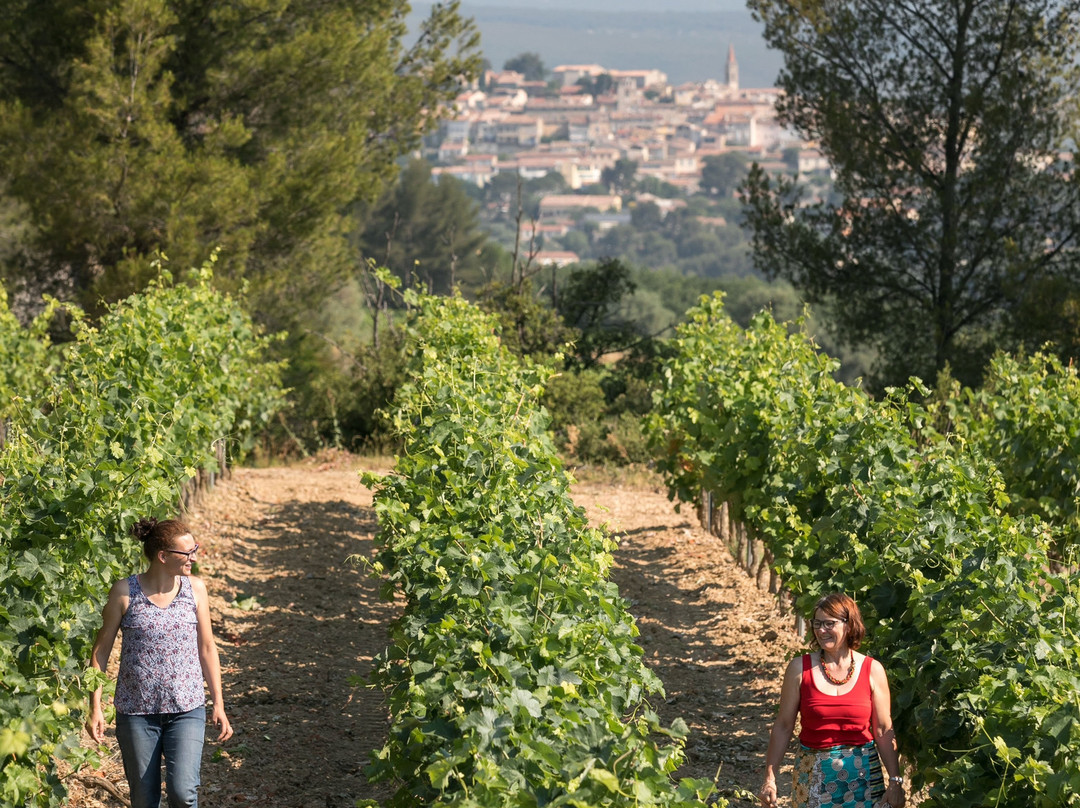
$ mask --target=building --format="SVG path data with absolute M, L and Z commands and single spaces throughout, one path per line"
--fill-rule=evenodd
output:
M 550 223 L 542 224 L 535 221 L 521 223 L 521 237 L 527 242 L 542 241 L 544 237 L 562 238 L 575 226 L 571 220 L 559 220 Z
M 487 71 L 485 74 L 485 85 L 489 91 L 498 88 L 515 88 L 522 87 L 525 82 L 525 76 L 519 72 L 510 70 L 505 70 L 501 71 Z
M 522 88 L 500 88 L 489 92 L 485 101 L 485 109 L 498 109 L 516 111 L 524 110 L 529 97 L 527 92 Z
M 635 70 L 607 70 L 616 84 L 624 80 L 631 82 L 636 89 L 643 90 L 652 87 L 662 87 L 667 85 L 668 77 L 664 72 L 654 69 L 639 69 Z
M 468 142 L 464 140 L 444 140 L 438 147 L 436 154 L 436 159 L 441 163 L 452 163 L 461 161 L 468 153 Z
M 588 144 L 594 144 L 611 141 L 613 137 L 610 121 L 599 116 L 589 115 L 580 120 L 567 122 L 567 138 L 571 143 Z
M 495 140 L 499 145 L 514 146 L 535 146 L 540 142 L 543 136 L 543 119 L 539 117 L 534 117 L 522 115 L 511 115 L 495 125 Z
M 432 178 L 437 183 L 440 178 L 447 176 L 452 177 L 464 183 L 483 187 L 490 183 L 493 176 L 493 168 L 481 164 L 467 164 L 455 166 L 437 166 L 432 168 Z
M 637 172 L 639 177 L 653 177 L 662 181 L 671 183 L 681 178 L 699 176 L 701 171 L 701 161 L 696 154 L 692 154 L 645 161 L 640 164 Z
M 827 173 L 831 171 L 831 166 L 827 157 L 818 148 L 805 148 L 799 150 L 797 170 L 799 175 L 802 176 L 819 173 Z
M 593 64 L 585 65 L 562 65 L 555 67 L 552 71 L 553 76 L 560 86 L 567 86 L 576 84 L 583 77 L 588 77 L 593 78 L 610 72 L 601 65 Z
M 542 218 L 546 220 L 566 218 L 571 218 L 586 211 L 596 210 L 602 213 L 613 211 L 617 212 L 621 211 L 622 201 L 618 195 L 550 195 L 543 197 L 540 201 L 540 213 Z
M 685 199 L 678 198 L 672 199 L 661 197 L 648 193 L 638 193 L 635 198 L 634 204 L 652 204 L 657 207 L 662 217 L 665 217 L 674 210 L 686 208 L 689 205 Z
M 569 251 L 539 251 L 532 256 L 532 261 L 541 266 L 552 266 L 561 267 L 580 262 L 580 258 L 576 253 Z
M 629 213 L 604 213 L 588 212 L 582 218 L 582 223 L 590 225 L 594 227 L 598 233 L 605 233 L 615 227 L 629 225 L 632 221 L 632 215 Z
M 460 115 L 455 118 L 446 118 L 440 122 L 439 131 L 439 138 L 444 141 L 467 141 L 471 139 L 473 132 L 474 118 L 470 115 Z

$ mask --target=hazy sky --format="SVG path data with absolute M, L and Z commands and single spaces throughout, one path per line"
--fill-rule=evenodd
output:
M 509 58 L 527 51 L 538 53 L 548 68 L 567 63 L 598 63 L 610 69 L 656 68 L 665 72 L 673 83 L 723 78 L 728 47 L 734 47 L 739 61 L 741 85 L 745 87 L 765 87 L 774 84 L 781 62 L 780 55 L 767 49 L 763 40 L 761 24 L 754 21 L 743 0 L 462 0 L 462 13 L 476 21 L 484 56 L 498 69 Z M 430 0 L 413 0 L 413 26 L 430 7 Z
M 479 0 L 469 4 L 494 7 L 547 9 L 573 9 L 581 11 L 603 11 L 617 13 L 629 11 L 678 12 L 745 11 L 747 6 L 743 0 Z

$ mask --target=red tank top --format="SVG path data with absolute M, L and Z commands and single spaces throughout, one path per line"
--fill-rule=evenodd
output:
M 856 746 L 863 745 L 873 740 L 871 723 L 872 701 L 870 682 L 870 671 L 872 659 L 868 655 L 864 660 L 854 688 L 848 693 L 837 696 L 823 693 L 813 684 L 813 673 L 810 654 L 802 657 L 803 668 L 800 690 L 801 744 L 809 748 L 822 749 L 837 746 Z

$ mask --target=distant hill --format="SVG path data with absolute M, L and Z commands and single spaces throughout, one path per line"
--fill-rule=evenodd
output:
M 596 63 L 612 69 L 656 68 L 668 74 L 671 83 L 722 78 L 729 44 L 734 46 L 740 69 L 740 83 L 745 87 L 773 86 L 781 65 L 781 55 L 766 48 L 759 26 L 742 3 L 731 0 L 666 0 L 664 12 L 643 10 L 648 6 L 655 8 L 655 0 L 580 0 L 571 6 L 570 0 L 487 0 L 487 4 L 462 3 L 462 12 L 476 21 L 485 57 L 498 69 L 508 59 L 526 51 L 537 52 L 549 68 L 566 63 Z M 409 23 L 413 26 L 429 12 L 430 4 L 416 3 Z

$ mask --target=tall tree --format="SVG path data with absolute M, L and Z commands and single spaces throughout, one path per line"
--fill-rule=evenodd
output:
M 430 165 L 422 160 L 412 160 L 402 171 L 396 184 L 387 190 L 376 204 L 357 212 L 362 225 L 359 246 L 363 255 L 389 268 L 408 286 L 418 280 L 436 294 L 447 294 L 460 282 L 467 282 L 476 290 L 484 280 L 484 260 L 492 257 L 483 253 L 487 235 L 480 229 L 476 203 L 466 194 L 460 182 L 451 177 L 442 177 L 438 183 L 433 182 Z
M 717 195 L 723 197 L 730 197 L 733 192 L 746 175 L 748 166 L 746 158 L 742 154 L 735 152 L 726 152 L 722 154 L 706 156 L 702 162 L 702 176 L 700 186 L 702 191 L 710 195 Z
M 566 324 L 578 331 L 572 362 L 582 368 L 595 367 L 606 354 L 622 351 L 642 339 L 638 324 L 626 318 L 620 310 L 627 299 L 633 296 L 636 288 L 631 269 L 618 259 L 605 258 L 595 264 L 573 268 L 558 293 L 557 309 Z
M 504 64 L 503 69 L 517 72 L 522 74 L 527 81 L 544 81 L 548 71 L 538 53 L 532 52 L 525 52 L 507 60 Z
M 603 73 L 594 77 L 590 75 L 585 75 L 578 79 L 575 84 L 581 87 L 583 92 L 596 96 L 610 93 L 614 87 L 614 81 L 610 73 Z
M 620 158 L 611 166 L 604 168 L 601 173 L 601 183 L 607 186 L 611 193 L 622 194 L 630 191 L 634 187 L 635 177 L 639 162 L 630 159 Z
M 874 346 L 879 353 L 878 382 L 896 383 L 914 373 L 930 379 L 948 363 L 966 381 L 976 381 L 987 353 L 1007 338 L 1007 324 L 1026 296 L 1048 279 L 1076 278 L 1080 184 L 1065 149 L 1069 147 L 1078 81 L 1078 0 L 749 0 L 770 45 L 784 51 L 779 117 L 809 139 L 817 141 L 836 171 L 836 199 L 806 205 L 798 185 L 755 168 L 744 187 L 757 264 L 768 275 L 788 278 L 813 301 L 830 304 L 840 336 L 848 343 Z
M 29 214 L 37 262 L 30 274 L 68 279 L 72 294 L 89 302 L 120 297 L 144 284 L 148 253 L 163 249 L 177 264 L 194 263 L 220 245 L 219 277 L 234 284 L 247 277 L 263 302 L 307 300 L 347 265 L 342 212 L 356 199 L 373 199 L 395 172 L 395 158 L 409 150 L 438 119 L 440 107 L 479 66 L 476 32 L 459 14 L 457 2 L 436 4 L 419 35 L 406 45 L 406 0 L 304 2 L 289 0 L 0 0 L 0 176 Z

